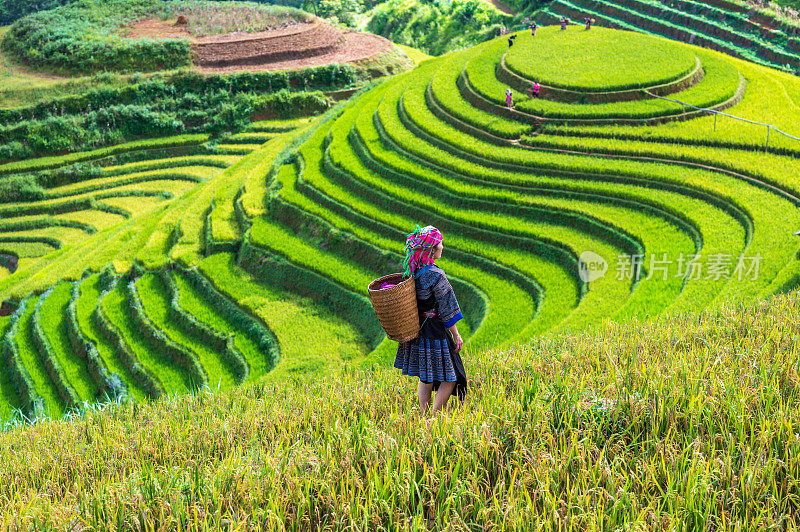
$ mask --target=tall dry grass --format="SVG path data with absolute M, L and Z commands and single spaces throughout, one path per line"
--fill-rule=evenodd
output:
M 0 496 L 4 525 L 13 528 L 44 526 L 97 529 L 378 530 L 795 530 L 800 516 L 800 410 L 798 406 L 800 335 L 797 292 L 747 307 L 726 307 L 711 313 L 664 318 L 652 323 L 611 324 L 592 332 L 558 338 L 541 338 L 525 346 L 463 355 L 472 381 L 467 401 L 438 418 L 429 432 L 415 409 L 415 383 L 382 364 L 369 369 L 347 368 L 320 379 L 271 380 L 216 396 L 206 393 L 147 404 L 127 404 L 88 414 L 72 422 L 44 422 L 0 435 Z
M 249 33 L 282 28 L 302 22 L 310 21 L 313 17 L 309 14 L 297 9 L 285 7 L 260 4 L 249 2 L 216 2 L 198 1 L 186 2 L 167 2 L 162 9 L 160 14 L 161 18 L 173 19 L 182 14 L 187 20 L 187 28 L 192 35 L 202 36 L 240 32 Z

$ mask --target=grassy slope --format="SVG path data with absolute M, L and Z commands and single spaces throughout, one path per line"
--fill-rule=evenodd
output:
M 121 281 L 115 289 L 106 296 L 102 303 L 104 309 L 110 321 L 121 330 L 123 338 L 132 351 L 136 354 L 142 364 L 161 380 L 169 394 L 185 393 L 191 386 L 190 378 L 185 370 L 175 362 L 168 359 L 165 355 L 154 350 L 150 345 L 134 321 L 130 307 L 130 302 L 127 297 L 125 284 Z
M 55 288 L 43 305 L 41 311 L 41 324 L 43 333 L 47 337 L 59 363 L 65 372 L 65 378 L 75 390 L 81 400 L 90 402 L 94 401 L 98 393 L 98 387 L 92 380 L 86 368 L 86 362 L 73 353 L 67 331 L 65 317 L 71 294 L 72 283 L 60 283 Z
M 400 44 L 395 45 L 404 52 L 408 57 L 414 61 L 415 66 L 418 65 L 424 61 L 433 57 L 427 54 L 416 48 L 411 47 Z
M 137 400 L 141 400 L 146 397 L 146 393 L 135 381 L 130 372 L 116 355 L 113 346 L 104 338 L 97 325 L 94 313 L 101 290 L 99 284 L 100 279 L 98 275 L 94 275 L 85 280 L 81 287 L 81 296 L 77 303 L 77 314 L 81 330 L 87 338 L 94 342 L 99 354 L 104 361 L 110 372 L 117 374 L 124 382 L 130 395 Z
M 412 529 L 469 529 L 471 524 L 524 529 L 569 524 L 577 529 L 613 529 L 636 521 L 641 528 L 680 528 L 791 527 L 796 513 L 794 480 L 800 467 L 800 387 L 797 334 L 800 299 L 796 292 L 746 307 L 725 307 L 708 314 L 663 318 L 653 323 L 609 325 L 590 333 L 541 340 L 504 351 L 466 352 L 464 358 L 472 384 L 465 405 L 442 417 L 428 435 L 416 412 L 416 384 L 386 366 L 366 371 L 346 370 L 322 379 L 269 380 L 215 396 L 202 394 L 90 414 L 75 422 L 45 422 L 0 436 L 0 499 L 11 524 L 39 520 L 63 526 L 77 513 L 87 526 L 101 528 L 107 523 L 155 523 L 164 528 L 201 522 L 213 528 L 241 521 L 241 529 L 390 528 L 402 521 Z
M 309 302 L 261 283 L 236 266 L 232 255 L 221 253 L 206 258 L 200 265 L 199 269 L 214 285 L 222 293 L 236 300 L 240 306 L 264 321 L 277 337 L 281 351 L 281 358 L 277 367 L 267 377 L 276 382 L 283 382 L 287 376 L 322 375 L 343 361 L 363 359 L 367 349 L 354 327 Z M 259 368 L 256 361 L 250 360 L 252 374 L 263 374 L 267 368 Z
M 9 419 L 13 409 L 20 407 L 20 401 L 17 394 L 14 383 L 6 369 L 6 362 L 0 359 L 3 370 L 0 374 L 0 419 Z M 0 316 L 0 338 L 5 335 L 10 325 L 11 316 Z
M 97 87 L 99 83 L 109 87 L 118 87 L 126 85 L 131 77 L 127 75 L 113 75 L 66 77 L 39 72 L 35 72 L 11 60 L 5 52 L 0 51 L 0 107 L 5 108 L 21 107 L 33 104 L 42 100 L 82 93 Z M 0 38 L 1 40 L 9 28 L 0 26 Z
M 235 385 L 235 378 L 231 369 L 218 353 L 193 337 L 180 327 L 169 315 L 169 298 L 166 288 L 160 278 L 152 274 L 147 274 L 137 281 L 137 285 L 145 313 L 167 337 L 195 354 L 203 367 L 207 372 L 211 389 L 218 390 L 220 386 L 226 388 Z

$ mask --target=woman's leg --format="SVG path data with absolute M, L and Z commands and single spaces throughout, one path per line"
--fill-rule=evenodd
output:
M 421 381 L 419 383 L 419 389 L 418 393 L 419 399 L 420 410 L 422 414 L 426 413 L 430 405 L 431 395 L 433 388 L 433 383 L 425 383 Z
M 447 403 L 449 398 L 454 390 L 457 382 L 442 382 L 440 384 L 435 397 L 433 411 L 434 414 L 441 410 Z

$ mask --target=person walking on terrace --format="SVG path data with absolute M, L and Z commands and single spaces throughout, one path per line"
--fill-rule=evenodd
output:
M 511 89 L 507 87 L 506 94 L 506 103 L 508 108 L 511 109 L 513 106 L 513 94 Z
M 405 274 L 413 276 L 415 280 L 418 309 L 421 326 L 418 337 L 411 341 L 399 344 L 394 365 L 402 374 L 419 378 L 418 396 L 421 413 L 425 414 L 430 406 L 432 392 L 436 391 L 432 414 L 440 411 L 447 403 L 454 390 L 459 400 L 464 400 L 467 388 L 467 378 L 460 355 L 463 343 L 456 324 L 463 318 L 457 299 L 444 271 L 434 264 L 443 254 L 443 234 L 431 225 L 422 228 L 418 227 L 407 236 L 406 245 Z
M 532 21 L 529 27 L 530 27 L 532 37 L 533 36 L 535 36 L 537 28 L 537 23 L 534 21 Z
M 568 24 L 568 20 L 566 17 L 562 17 L 560 23 L 561 21 L 561 30 L 566 30 Z

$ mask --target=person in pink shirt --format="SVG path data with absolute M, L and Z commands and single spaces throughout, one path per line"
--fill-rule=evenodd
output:
M 510 88 L 507 88 L 506 93 L 506 103 L 508 108 L 511 109 L 513 105 L 513 96 L 512 92 Z

